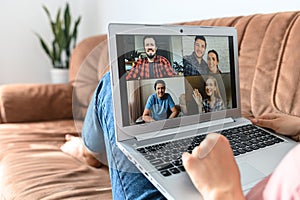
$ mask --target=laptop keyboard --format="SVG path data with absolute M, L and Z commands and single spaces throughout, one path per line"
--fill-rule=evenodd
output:
M 199 145 L 206 135 L 199 135 L 192 137 L 163 143 L 140 148 L 136 149 L 164 176 L 169 176 L 180 173 L 185 171 L 184 166 L 183 168 L 181 157 L 183 152 L 187 152 L 191 153 L 194 148 Z M 252 125 L 245 125 L 243 126 L 237 127 L 224 130 L 217 132 L 223 135 L 229 140 L 234 156 L 237 156 L 243 154 L 282 142 L 285 141 L 269 133 Z

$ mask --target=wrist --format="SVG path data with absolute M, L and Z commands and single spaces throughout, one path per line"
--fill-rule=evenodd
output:
M 202 106 L 198 106 L 198 112 L 201 113 L 202 113 Z
M 207 195 L 209 196 L 205 196 L 204 199 L 213 200 L 223 199 L 230 200 L 243 200 L 245 199 L 242 191 L 240 187 L 236 188 L 227 190 L 216 190 L 212 191 Z

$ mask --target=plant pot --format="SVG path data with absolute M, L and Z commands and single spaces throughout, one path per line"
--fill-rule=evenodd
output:
M 58 68 L 54 68 L 52 69 L 51 70 L 51 77 L 52 83 L 56 84 L 63 83 L 68 83 L 69 81 L 69 69 L 62 69 Z

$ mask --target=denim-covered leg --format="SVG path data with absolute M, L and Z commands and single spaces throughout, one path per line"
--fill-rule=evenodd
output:
M 110 74 L 106 73 L 100 82 L 96 90 L 88 110 L 84 124 L 83 133 L 83 139 L 85 144 L 91 151 L 100 153 L 104 151 L 103 142 L 105 143 L 107 157 L 110 170 L 110 177 L 112 186 L 113 198 L 116 199 L 164 199 L 162 195 L 127 158 L 118 148 L 116 145 L 113 113 L 112 104 L 112 96 L 110 78 Z

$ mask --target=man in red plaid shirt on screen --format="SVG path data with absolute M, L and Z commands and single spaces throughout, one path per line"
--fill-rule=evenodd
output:
M 127 75 L 126 80 L 146 79 L 155 78 L 160 78 L 171 77 L 175 75 L 175 74 L 174 70 L 170 64 L 170 63 L 165 57 L 158 55 L 156 55 L 157 48 L 155 38 L 152 36 L 145 36 L 143 40 L 144 42 L 144 46 L 147 57 L 145 58 L 139 59 L 131 69 Z

